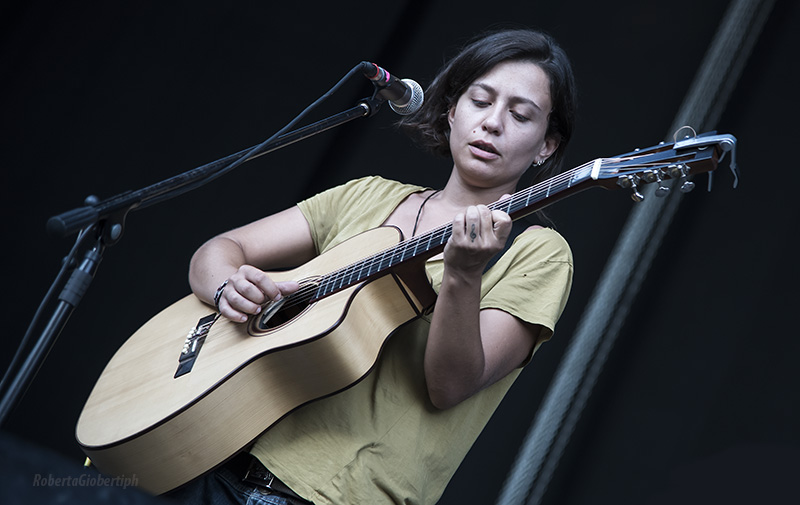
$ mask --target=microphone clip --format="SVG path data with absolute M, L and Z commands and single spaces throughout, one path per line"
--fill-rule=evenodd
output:
M 373 63 L 365 61 L 360 64 L 363 75 L 372 82 L 375 88 L 372 98 L 379 105 L 388 100 L 391 109 L 399 115 L 409 115 L 415 113 L 423 105 L 424 95 L 421 85 L 410 79 L 398 79 L 381 67 Z

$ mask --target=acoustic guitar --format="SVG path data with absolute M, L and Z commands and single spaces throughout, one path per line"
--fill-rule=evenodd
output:
M 406 240 L 395 227 L 380 227 L 355 236 L 296 269 L 269 274 L 276 280 L 296 280 L 301 290 L 264 309 L 244 324 L 225 320 L 193 295 L 186 296 L 150 319 L 123 344 L 106 366 L 90 395 L 77 422 L 76 437 L 81 447 L 100 471 L 108 475 L 136 477 L 139 487 L 155 495 L 169 491 L 210 470 L 232 457 L 285 415 L 309 402 L 341 391 L 362 379 L 377 362 L 383 345 L 396 329 L 416 318 L 433 305 L 435 297 L 424 272 L 424 261 L 442 251 L 452 231 L 450 224 Z M 609 158 L 596 159 L 489 205 L 517 219 L 589 187 L 631 188 L 635 200 L 643 199 L 639 186 L 653 182 L 660 184 L 656 194 L 668 191 L 662 180 L 682 178 L 684 189 L 694 184 L 686 178 L 698 173 L 713 171 L 722 157 L 736 146 L 734 136 L 710 133 Z

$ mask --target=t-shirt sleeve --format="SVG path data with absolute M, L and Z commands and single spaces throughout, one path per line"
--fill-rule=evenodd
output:
M 494 308 L 502 310 L 522 320 L 542 327 L 537 344 L 547 340 L 553 335 L 556 323 L 565 307 L 571 287 L 573 272 L 573 264 L 571 251 L 566 241 L 554 230 L 545 228 L 527 230 L 517 237 L 513 245 L 487 274 L 493 276 L 485 280 L 497 279 L 482 298 L 481 308 Z

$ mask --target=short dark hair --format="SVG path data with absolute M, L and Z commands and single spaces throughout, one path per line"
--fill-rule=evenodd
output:
M 439 155 L 450 156 L 448 111 L 475 80 L 488 72 L 499 63 L 512 60 L 536 63 L 548 76 L 550 83 L 550 94 L 553 108 L 549 116 L 546 136 L 558 140 L 558 148 L 537 171 L 533 181 L 543 180 L 560 172 L 563 154 L 574 127 L 577 93 L 571 65 L 564 51 L 549 35 L 531 29 L 511 29 L 491 32 L 480 36 L 467 45 L 441 69 L 425 93 L 425 101 L 419 112 L 401 119 L 400 126 L 413 134 L 422 146 Z

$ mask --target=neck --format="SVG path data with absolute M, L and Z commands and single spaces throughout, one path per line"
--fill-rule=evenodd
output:
M 444 188 L 438 197 L 442 203 L 446 203 L 454 209 L 460 211 L 469 206 L 482 204 L 487 205 L 500 199 L 503 195 L 514 194 L 518 180 L 511 181 L 503 185 L 484 188 L 470 184 L 458 175 L 457 170 L 454 169 Z

